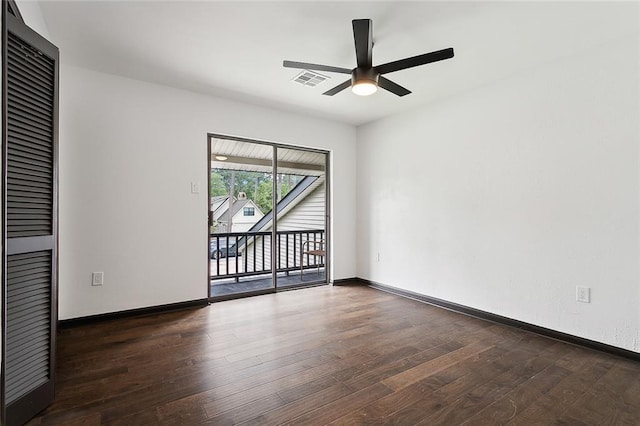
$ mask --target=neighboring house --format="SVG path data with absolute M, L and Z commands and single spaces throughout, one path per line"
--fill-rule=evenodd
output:
M 228 209 L 228 203 L 229 195 L 224 195 L 222 196 L 218 196 L 211 198 L 210 212 L 211 210 L 214 220 L 218 220 L 222 214 Z M 235 196 L 234 199 L 235 201 Z
M 305 240 L 314 240 L 318 241 L 325 238 L 326 193 L 324 176 L 316 177 L 308 176 L 277 204 L 279 232 L 288 231 L 301 231 L 282 237 L 280 243 L 280 268 L 286 268 L 286 264 L 291 268 L 299 268 L 301 256 L 301 246 Z M 257 269 L 260 269 L 262 265 L 269 265 L 271 256 L 270 237 L 266 237 L 263 245 L 262 237 L 249 240 L 246 250 L 247 256 L 247 272 L 252 270 L 254 251 L 252 245 L 257 244 L 255 252 Z M 251 232 L 263 232 L 272 230 L 272 211 L 267 214 L 250 229 Z M 306 265 L 322 261 L 312 257 L 307 260 L 305 256 L 302 262 Z M 304 231 L 321 231 L 307 233 Z
M 231 212 L 229 212 L 229 196 L 221 196 L 212 198 L 211 203 L 211 211 L 216 228 L 216 233 L 233 232 L 245 232 L 252 228 L 264 215 L 259 207 L 251 200 L 246 198 L 245 193 L 240 193 L 238 198 L 233 197 L 233 202 L 231 206 Z M 231 227 L 229 227 L 229 213 L 231 213 Z

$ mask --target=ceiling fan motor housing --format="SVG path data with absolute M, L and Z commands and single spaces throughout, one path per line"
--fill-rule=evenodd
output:
M 355 68 L 352 72 L 352 76 L 351 81 L 353 86 L 357 83 L 370 82 L 376 86 L 378 86 L 379 77 L 379 73 L 375 72 L 373 68 L 365 69 L 359 68 Z

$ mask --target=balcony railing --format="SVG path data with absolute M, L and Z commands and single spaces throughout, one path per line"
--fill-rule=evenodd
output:
M 264 275 L 272 272 L 271 264 L 272 234 L 269 230 L 265 232 L 248 232 L 214 233 L 210 234 L 209 251 L 211 262 L 211 280 L 234 278 L 238 280 L 242 277 Z M 314 230 L 280 231 L 276 233 L 277 245 L 276 262 L 277 272 L 289 273 L 303 269 L 315 268 L 324 266 L 324 257 L 311 255 L 303 253 L 303 245 L 305 241 L 311 241 L 310 245 L 318 244 L 325 239 L 325 231 L 321 229 Z

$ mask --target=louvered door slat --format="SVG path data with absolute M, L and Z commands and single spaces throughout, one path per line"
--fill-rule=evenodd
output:
M 22 108 L 21 105 L 16 103 L 11 99 L 12 106 L 9 110 L 13 117 L 21 119 L 23 121 L 28 120 L 27 122 L 37 125 L 41 128 L 45 129 L 46 131 L 51 132 L 53 128 L 53 124 L 49 119 L 41 117 L 41 114 L 34 114 L 27 110 Z
M 14 157 L 13 160 L 15 164 L 13 166 L 15 171 L 22 173 L 24 173 L 27 171 L 31 171 L 39 173 L 43 175 L 51 176 L 54 177 L 51 169 L 47 167 L 41 167 L 41 166 L 28 163 L 26 160 L 23 160 L 18 157 Z M 19 193 L 15 196 L 19 197 Z
M 45 118 L 41 118 L 39 113 L 38 115 L 30 113 L 25 109 L 21 108 L 20 104 L 14 103 L 12 98 L 9 98 L 11 103 L 9 110 L 12 116 L 12 119 L 21 121 L 22 123 L 26 123 L 30 125 L 36 125 L 40 128 L 48 132 L 52 131 L 53 126 L 51 122 Z
M 40 77 L 40 83 L 52 88 L 53 88 L 54 84 L 49 77 L 53 72 L 54 65 L 53 60 L 37 50 L 32 49 L 30 46 L 12 44 L 8 46 L 8 51 L 17 58 L 22 58 L 24 61 L 17 61 L 10 64 L 15 65 L 20 65 L 25 66 L 25 70 L 31 74 Z M 25 62 L 24 59 L 28 59 Z
M 50 129 L 44 128 L 37 123 L 28 120 L 16 115 L 9 119 L 9 125 L 18 130 L 25 130 L 29 132 L 33 135 L 41 138 L 45 141 L 47 137 L 50 137 Z M 8 134 L 11 135 L 11 133 Z
M 40 297 L 47 294 L 45 290 L 39 289 L 33 290 L 29 285 L 25 285 L 20 288 L 14 289 L 10 295 L 17 297 L 30 297 L 35 296 Z
M 34 339 L 30 339 L 24 340 L 22 345 L 11 345 L 20 349 L 7 350 L 7 355 L 15 359 L 15 361 L 12 365 L 13 367 L 17 366 L 24 365 L 24 359 L 29 357 L 33 354 L 48 350 L 48 333 L 39 339 L 34 337 L 38 334 L 33 332 Z M 48 368 L 48 363 L 44 365 L 31 365 L 32 369 Z M 8 381 L 17 381 L 21 379 L 17 375 L 8 376 Z
M 33 179 L 34 175 L 30 173 L 30 170 L 22 167 L 19 164 L 18 167 L 14 167 L 13 173 L 7 180 L 7 184 L 10 185 L 14 184 L 17 185 L 23 185 L 27 184 L 28 187 L 32 183 L 37 186 L 41 188 L 49 189 L 49 193 L 51 188 L 50 186 L 51 184 L 49 177 L 49 182 L 42 182 L 48 178 L 46 177 L 42 177 L 38 179 Z M 13 156 L 13 159 L 16 160 L 21 157 Z M 41 192 L 40 190 L 35 192 Z M 45 198 L 51 198 L 50 196 Z
M 30 213 L 28 209 L 20 209 L 13 215 L 8 215 L 8 220 L 16 220 L 22 218 L 26 218 L 30 220 L 40 220 L 45 221 L 49 220 L 49 216 L 45 214 L 37 213 Z
M 25 208 L 42 209 L 43 207 L 37 205 L 40 204 L 47 205 L 51 205 L 51 200 L 47 199 L 38 199 L 38 200 L 25 197 L 17 197 L 10 203 L 8 203 L 8 207 L 11 207 L 17 209 L 21 208 Z
M 50 317 L 50 306 L 51 290 L 50 286 L 51 266 L 51 252 L 37 252 L 26 255 L 8 255 L 7 269 L 8 297 L 7 315 L 8 319 L 7 342 L 12 342 L 6 349 L 7 358 L 6 383 L 6 399 L 9 403 L 18 398 L 29 388 L 29 384 L 34 387 L 40 385 L 41 373 L 34 376 L 27 374 L 27 380 L 22 377 L 30 371 L 48 371 L 48 357 L 44 362 L 30 362 L 25 365 L 24 361 L 29 353 L 49 350 L 50 333 L 47 322 Z M 29 283 L 27 292 L 22 291 L 25 283 Z M 27 322 L 28 327 L 25 331 L 23 321 Z M 22 338 L 26 335 L 31 336 L 30 340 Z M 35 322 L 28 319 L 40 318 Z M 22 332 L 16 334 L 17 329 Z
M 33 270 L 26 270 L 19 273 L 13 274 L 10 278 L 12 282 L 12 287 L 9 291 L 13 290 L 13 288 L 18 289 L 25 285 L 32 286 L 39 283 L 39 280 L 46 280 L 49 270 L 44 267 L 34 267 Z
M 32 197 L 47 199 L 47 200 L 51 199 L 50 193 L 51 191 L 51 182 L 47 186 L 41 182 L 35 181 L 32 182 L 30 179 L 21 179 L 12 175 L 12 177 L 7 179 L 7 186 L 9 191 L 13 190 L 17 192 L 24 191 L 20 198 L 34 198 Z M 32 193 L 43 193 L 48 194 L 42 196 Z
M 29 58 L 29 65 L 28 70 L 34 74 L 40 75 L 43 83 L 50 87 L 53 87 L 53 83 L 49 77 L 53 72 L 54 63 L 51 59 L 39 52 L 24 46 L 10 45 L 8 49 L 18 57 Z
M 21 321 L 26 317 L 30 317 L 34 312 L 38 312 L 39 310 L 47 308 L 48 304 L 44 301 L 38 301 L 30 300 L 23 303 L 25 304 L 20 306 L 19 310 L 17 310 L 12 314 L 8 315 L 8 319 L 16 323 L 17 324 Z
M 14 81 L 7 87 L 11 92 L 16 95 L 13 99 L 15 100 L 17 105 L 23 105 L 27 104 L 36 109 L 36 111 L 43 112 L 49 112 L 50 115 L 54 112 L 48 106 L 44 106 L 40 107 L 39 102 L 40 97 L 32 92 L 23 82 L 19 81 Z
M 15 334 L 18 335 L 27 334 L 31 329 L 31 331 L 35 328 L 40 327 L 48 321 L 49 316 L 45 313 L 41 313 L 40 315 L 29 317 L 22 320 L 19 326 L 14 327 Z
M 22 373 L 22 374 L 14 379 L 7 379 L 7 385 L 13 388 L 18 396 L 22 396 L 26 394 L 35 387 L 44 384 L 48 379 L 48 372 L 46 368 L 29 369 L 29 366 L 24 366 L 18 370 Z M 8 400 L 7 403 L 11 403 Z
M 20 180 L 29 180 L 34 182 L 45 183 L 48 185 L 50 184 L 51 177 L 46 175 L 40 175 L 31 171 L 26 170 L 22 169 L 16 169 L 13 175 L 13 179 Z
M 39 92 L 45 95 L 53 92 L 53 86 L 46 82 L 42 72 L 36 68 L 37 61 L 27 64 L 24 62 L 32 60 L 32 56 L 27 59 L 16 54 L 15 50 L 11 49 L 8 51 L 9 55 L 15 55 L 12 62 L 9 63 L 9 70 L 16 74 L 16 79 L 22 81 L 27 82 L 34 92 Z
M 33 152 L 39 155 L 45 155 L 46 158 L 50 155 L 49 153 L 50 147 L 47 147 L 45 142 L 37 139 L 33 139 L 29 141 L 24 141 L 17 135 L 12 132 L 11 136 L 12 138 L 12 142 L 15 144 L 14 149 L 20 149 L 27 152 Z
M 15 344 L 12 346 L 20 348 L 13 350 L 7 350 L 7 355 L 15 359 L 15 361 L 12 365 L 13 367 L 17 366 L 24 365 L 24 360 L 32 355 L 49 349 L 49 345 L 48 343 L 49 337 L 48 333 L 44 334 L 40 333 L 33 333 L 34 339 L 30 339 L 24 340 L 22 345 Z M 32 369 L 48 368 L 48 362 L 43 365 L 39 365 L 31 364 Z M 8 376 L 8 381 L 17 381 L 21 379 L 17 375 Z M 36 338 L 37 334 L 41 334 L 41 338 Z M 44 321 L 39 324 L 40 326 L 44 325 L 45 321 Z
M 41 350 L 36 352 L 32 352 L 22 358 L 20 362 L 16 364 L 16 368 L 21 370 L 24 369 L 28 369 L 30 365 L 36 365 L 45 364 L 47 356 L 47 350 Z M 20 382 L 25 383 L 26 381 L 24 377 L 15 377 L 12 381 L 12 383 L 16 384 Z M 40 371 L 43 373 L 37 373 L 37 375 L 42 375 L 44 372 L 46 378 L 46 371 L 42 369 L 39 369 L 35 371 Z M 36 336 L 39 338 L 42 336 Z
M 49 156 L 48 147 L 36 144 L 24 142 L 18 139 L 12 141 L 14 145 L 12 149 L 28 153 L 40 156 L 44 155 L 46 159 Z
M 23 177 L 27 177 L 41 181 L 45 182 L 49 182 L 52 177 L 50 172 L 42 172 L 24 168 L 22 167 L 16 167 L 14 174 L 17 178 Z
M 18 145 L 13 147 L 12 152 L 9 154 L 9 158 L 16 161 L 27 164 L 31 164 L 45 168 L 50 169 L 52 166 L 52 161 L 46 158 L 42 158 L 41 156 L 26 152 Z M 16 171 L 20 172 L 19 167 L 15 167 L 12 171 L 12 176 Z
M 22 359 L 20 363 L 16 364 L 16 368 L 21 370 L 30 368 L 28 366 L 34 364 L 38 365 L 43 364 L 46 360 L 48 356 L 48 350 L 42 350 L 42 351 L 30 353 Z M 21 377 L 19 381 L 16 377 L 13 381 L 14 384 L 17 388 L 19 383 L 27 384 L 29 378 Z M 46 378 L 46 370 L 38 369 L 36 375 Z
M 46 147 L 47 141 L 43 139 L 35 137 L 32 133 L 19 132 L 14 128 L 10 133 L 9 131 L 9 136 L 13 142 L 21 144 L 27 144 L 35 146 L 33 147 L 40 145 Z
M 30 280 L 34 280 L 39 279 L 39 274 L 43 274 L 45 278 L 50 271 L 50 269 L 47 265 L 37 264 L 28 264 L 8 270 L 7 277 L 11 280 L 13 285 L 19 286 L 23 281 Z M 7 290 L 10 292 L 15 288 L 13 286 Z
M 15 75 L 11 81 L 8 81 L 8 88 L 13 89 L 19 89 L 37 103 L 41 99 L 51 97 L 54 93 L 47 88 L 36 85 L 37 81 L 31 77 L 24 75 Z M 18 68 L 9 66 L 7 71 L 14 73 L 23 72 Z M 13 94 L 7 97 L 10 99 Z
M 37 102 L 31 102 L 29 98 L 24 96 L 23 93 L 12 97 L 12 101 L 14 108 L 21 110 L 41 119 L 45 119 L 46 120 L 50 118 L 51 112 L 47 113 L 45 109 L 37 107 Z
M 23 334 L 20 338 L 19 338 L 11 340 L 11 339 L 7 341 L 8 345 L 22 345 L 26 344 L 29 340 L 36 339 L 40 339 L 45 337 L 49 335 L 46 331 L 42 331 L 29 336 Z M 19 363 L 23 363 L 22 359 Z

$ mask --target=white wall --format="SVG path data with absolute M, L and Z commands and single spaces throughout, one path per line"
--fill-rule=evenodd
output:
M 358 129 L 357 171 L 358 189 L 358 276 L 367 279 L 635 351 L 640 352 L 639 207 L 639 96 L 638 34 L 544 66 L 426 108 L 366 125 Z M 579 303 L 575 300 L 576 285 L 591 287 L 592 304 Z
M 34 0 L 16 0 L 20 13 L 26 25 L 30 27 L 40 35 L 49 40 L 51 40 L 50 35 L 43 16 L 42 13 L 39 2 Z
M 237 103 L 65 65 L 61 69 L 60 125 L 60 318 L 64 319 L 203 298 L 207 296 L 207 201 L 206 188 L 197 195 L 190 194 L 190 182 L 194 181 L 207 188 L 207 131 L 332 150 L 332 180 L 336 183 L 333 195 L 334 279 L 355 277 L 355 129 L 350 126 Z M 105 271 L 105 286 L 95 288 L 90 285 L 92 271 Z

